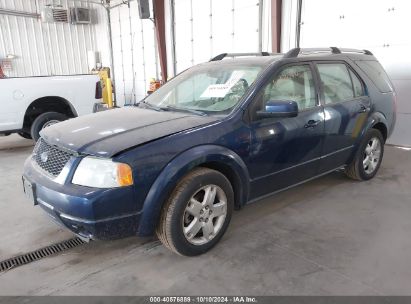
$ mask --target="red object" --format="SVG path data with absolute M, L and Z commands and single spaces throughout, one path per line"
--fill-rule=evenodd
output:
M 0 80 L 2 78 L 6 78 L 6 76 L 3 71 L 1 65 L 0 66 Z
M 272 52 L 277 53 L 281 52 L 281 26 L 282 4 L 282 0 L 271 0 L 271 22 L 272 44 Z
M 152 80 L 151 82 L 150 80 L 149 91 L 148 89 L 147 93 L 150 94 L 155 91 L 159 88 L 160 88 L 162 84 L 161 81 L 157 80 Z

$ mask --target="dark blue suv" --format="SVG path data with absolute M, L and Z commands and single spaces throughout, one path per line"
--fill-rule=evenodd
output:
M 148 236 L 156 233 L 165 246 L 180 254 L 191 256 L 206 252 L 220 240 L 227 228 L 234 209 L 240 209 L 243 205 L 341 168 L 352 178 L 359 180 L 370 180 L 377 172 L 381 163 L 386 139 L 392 132 L 395 122 L 395 94 L 390 81 L 381 66 L 370 51 L 333 48 L 327 49 L 293 49 L 285 54 L 222 54 L 205 63 L 190 68 L 135 105 L 80 117 L 51 126 L 44 130 L 24 168 L 23 183 L 25 194 L 60 224 L 85 239 L 111 239 L 133 235 Z

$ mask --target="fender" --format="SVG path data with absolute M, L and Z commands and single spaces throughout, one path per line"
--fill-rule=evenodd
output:
M 354 144 L 354 148 L 351 156 L 349 160 L 349 164 L 351 162 L 353 158 L 356 154 L 363 138 L 368 130 L 372 128 L 377 124 L 379 123 L 383 123 L 387 129 L 388 133 L 389 132 L 388 125 L 387 121 L 384 115 L 380 112 L 373 112 L 373 113 L 369 115 L 365 122 L 363 127 L 360 131 L 360 133 L 357 138 L 357 139 Z
M 238 187 L 240 200 L 239 205 L 243 205 L 247 201 L 249 193 L 249 176 L 247 168 L 241 157 L 231 150 L 221 146 L 213 145 L 202 145 L 190 149 L 180 154 L 168 163 L 156 179 L 149 191 L 146 197 L 142 210 L 138 233 L 141 236 L 149 236 L 153 234 L 161 212 L 163 205 L 181 178 L 194 168 L 200 166 L 205 163 L 212 162 L 216 162 L 229 167 L 235 172 L 241 185 Z
M 21 128 L 25 127 L 24 126 L 24 123 L 28 114 L 28 113 L 31 109 L 36 107 L 40 104 L 45 104 L 50 101 L 52 101 L 60 103 L 66 106 L 70 109 L 73 114 L 74 117 L 78 117 L 78 113 L 77 110 L 71 102 L 65 98 L 64 98 L 60 96 L 43 96 L 32 101 L 27 105 L 25 111 L 20 113 L 19 112 L 20 117 L 19 119 L 21 122 Z
M 387 129 L 388 132 L 386 133 L 389 133 L 388 123 L 385 116 L 380 112 L 373 112 L 368 118 L 360 135 L 360 138 L 364 138 L 363 137 L 368 130 L 372 128 L 377 124 L 379 123 L 383 123 Z

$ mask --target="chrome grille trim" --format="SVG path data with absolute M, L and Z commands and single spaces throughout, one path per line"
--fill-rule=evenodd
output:
M 45 172 L 49 175 L 53 177 L 57 177 L 61 172 L 70 159 L 74 154 L 70 153 L 59 148 L 55 146 L 50 145 L 41 137 L 37 142 L 34 149 L 32 157 L 37 166 L 41 168 Z

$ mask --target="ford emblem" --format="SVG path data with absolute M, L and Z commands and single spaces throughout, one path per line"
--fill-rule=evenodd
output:
M 41 152 L 40 158 L 43 163 L 46 163 L 48 159 L 48 152 L 43 152 L 42 154 Z

